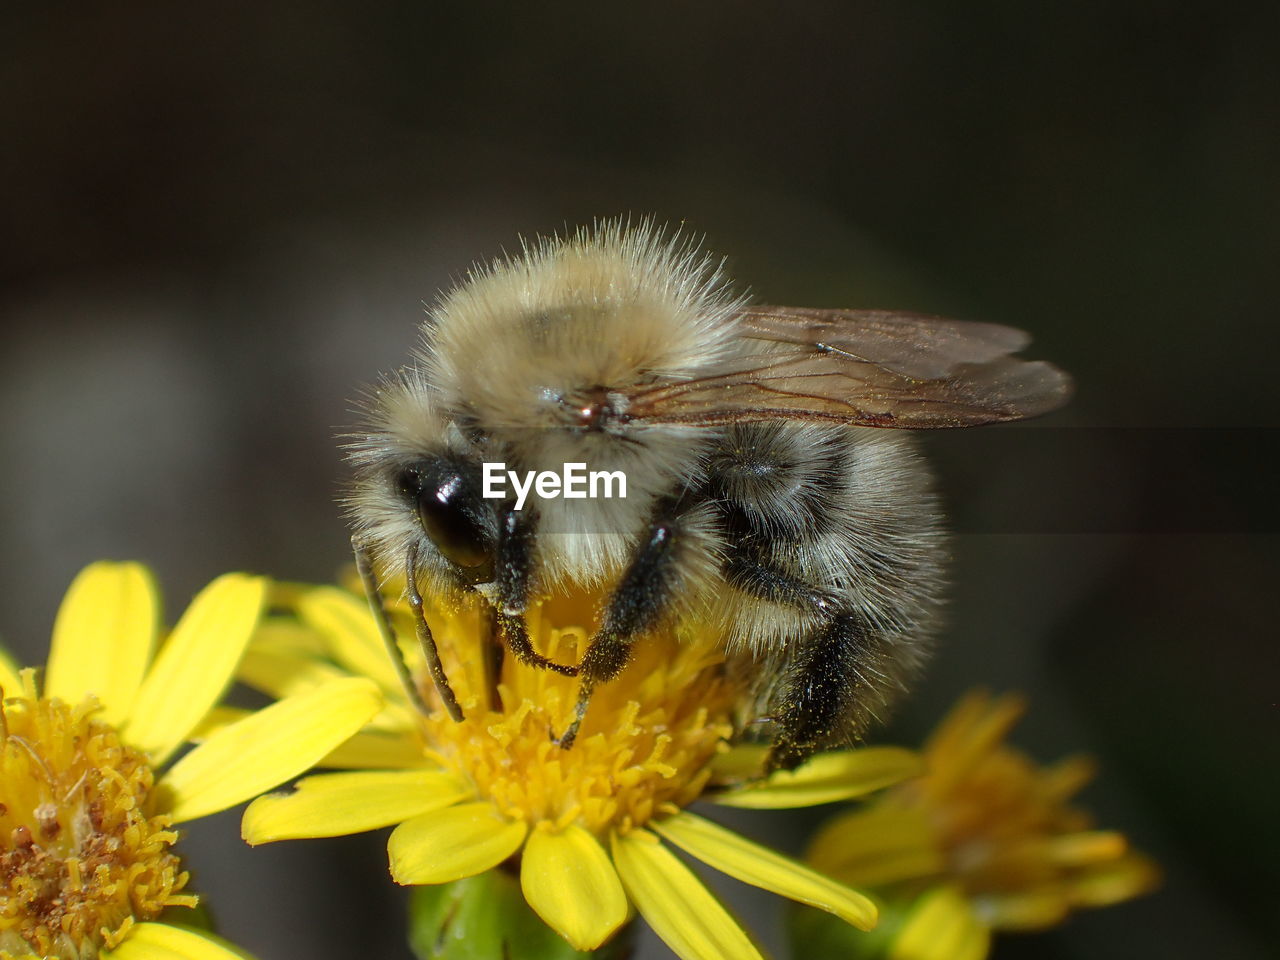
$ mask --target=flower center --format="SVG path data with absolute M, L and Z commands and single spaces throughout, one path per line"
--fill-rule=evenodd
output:
M 579 680 L 521 664 L 507 651 L 496 683 L 485 679 L 482 666 L 489 646 L 487 620 L 481 612 L 467 609 L 449 616 L 436 635 L 443 663 L 465 712 L 464 722 L 455 723 L 439 710 L 423 720 L 427 754 L 461 776 L 509 817 L 559 828 L 575 823 L 599 835 L 611 827 L 624 832 L 695 801 L 710 775 L 709 763 L 734 733 L 734 712 L 744 693 L 743 683 L 732 680 L 714 636 L 648 636 L 634 644 L 631 661 L 619 676 L 595 687 L 584 724 L 571 750 L 554 743 L 573 720 Z M 526 619 L 535 650 L 559 663 L 577 664 L 590 633 L 592 604 L 583 598 L 560 598 L 532 609 Z
M 92 698 L 72 708 L 58 700 L 36 698 L 30 671 L 25 673 L 26 695 L 6 698 L 0 705 L 0 960 L 32 955 L 80 960 L 97 956 L 99 947 L 115 948 L 135 921 L 154 919 L 166 906 L 194 906 L 195 896 L 179 894 L 189 878 L 169 849 L 176 837 L 166 816 L 148 816 L 145 812 L 155 777 L 144 755 L 122 743 L 115 729 L 91 718 L 98 706 Z

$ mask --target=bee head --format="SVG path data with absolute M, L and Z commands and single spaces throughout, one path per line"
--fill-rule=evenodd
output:
M 444 589 L 491 582 L 498 534 L 497 501 L 483 496 L 481 447 L 441 414 L 429 386 L 415 369 L 407 369 L 384 381 L 366 400 L 367 418 L 364 429 L 350 438 L 347 456 L 356 473 L 345 503 L 357 536 L 369 546 L 385 572 L 401 572 L 410 556 L 431 584 Z
M 399 467 L 393 478 L 396 491 L 407 509 L 412 510 L 423 532 L 443 558 L 455 566 L 464 583 L 475 584 L 490 582 L 493 577 L 497 530 L 497 518 L 491 502 L 483 498 L 478 465 L 466 460 L 446 455 L 419 458 Z

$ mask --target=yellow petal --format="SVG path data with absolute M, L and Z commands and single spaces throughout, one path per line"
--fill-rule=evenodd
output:
M 973 923 L 966 927 L 964 934 L 958 942 L 955 955 L 955 960 L 985 960 L 989 955 L 991 948 L 991 931 L 987 926 L 975 919 Z
M 0 649 L 0 697 L 18 696 L 22 688 L 22 684 L 20 679 L 17 665 L 5 650 Z
M 375 685 L 365 678 L 345 678 L 325 685 L 312 692 L 280 701 L 212 734 L 178 762 L 160 779 L 172 805 L 167 811 L 178 822 L 204 816 L 238 804 L 306 770 L 345 739 L 355 733 L 381 707 L 381 697 Z
M 521 884 L 526 900 L 545 922 L 559 933 L 577 950 L 590 951 L 600 946 L 627 919 L 628 902 L 613 864 L 595 837 L 580 827 L 571 825 L 562 831 L 535 829 L 529 838 L 522 855 Z
M 242 837 L 251 845 L 275 841 L 308 837 L 331 837 L 363 832 L 402 822 L 416 816 L 446 807 L 472 796 L 474 792 L 455 777 L 443 771 L 411 770 L 325 774 L 300 780 L 293 793 L 267 795 L 254 800 L 246 810 L 242 822 Z
M 889 960 L 984 960 L 989 950 L 990 932 L 976 917 L 964 897 L 954 888 L 944 887 L 927 892 L 916 902 L 891 947 L 888 956 Z
M 251 687 L 278 699 L 309 691 L 327 682 L 352 675 L 348 671 L 315 658 L 282 651 L 264 650 L 256 647 L 257 637 L 245 653 L 237 671 L 237 678 Z M 410 710 L 400 704 L 389 704 L 370 722 L 374 726 L 387 730 L 411 730 L 416 723 Z
M 810 806 L 855 798 L 918 775 L 924 770 L 920 757 L 912 751 L 896 747 L 869 747 L 853 750 L 819 754 L 793 771 L 781 771 L 762 781 L 709 798 L 720 804 L 743 808 L 776 809 Z
M 739 743 L 714 757 L 710 765 L 713 775 L 712 779 L 716 784 L 735 785 L 762 778 L 770 748 L 767 744 Z
M 329 768 L 369 770 L 418 768 L 431 765 L 424 757 L 422 742 L 405 734 L 391 735 L 374 731 L 362 731 L 341 744 L 319 761 L 316 766 Z
M 1096 830 L 1059 835 L 1046 839 L 1044 855 L 1059 866 L 1077 867 L 1118 859 L 1126 852 L 1128 845 L 1126 837 L 1120 832 Z
M 1050 884 L 1040 889 L 1030 889 L 1018 892 L 974 896 L 975 907 L 985 920 L 993 929 L 1031 931 L 1048 929 L 1062 922 L 1070 911 L 1067 891 L 1057 884 Z
M 317 767 L 366 770 L 435 768 L 435 764 L 424 756 L 422 743 L 419 739 L 405 732 L 394 733 L 378 727 L 379 722 L 389 713 L 385 709 L 372 718 L 363 730 L 345 741 L 315 764 Z M 200 743 L 218 730 L 250 715 L 255 711 L 243 708 L 220 705 L 211 709 L 187 738 L 193 743 Z
M 232 679 L 234 670 L 258 620 L 267 586 L 265 579 L 241 574 L 227 574 L 214 581 L 194 599 L 158 655 L 142 683 L 124 731 L 127 742 L 149 752 L 157 765 L 175 750 L 217 702 Z
M 1095 778 L 1098 772 L 1098 764 L 1095 758 L 1087 755 L 1071 755 L 1041 769 L 1040 777 L 1040 788 L 1044 794 L 1046 802 L 1066 802 Z
M 1161 879 L 1160 869 L 1154 862 L 1142 854 L 1130 853 L 1112 863 L 1095 865 L 1067 882 L 1072 906 L 1102 907 L 1111 905 L 1146 893 L 1159 886 Z
M 167 923 L 143 922 L 131 927 L 125 941 L 114 950 L 99 953 L 103 960 L 252 960 L 251 956 L 223 940 L 207 932 Z
M 268 615 L 263 618 L 254 634 L 252 648 L 275 654 L 287 654 L 297 657 L 310 657 L 316 659 L 327 657 L 329 653 L 324 637 L 312 628 L 289 616 Z M 269 606 L 284 605 L 277 595 L 279 583 L 274 581 Z M 296 603 L 296 599 L 288 605 Z
M 658 936 L 683 960 L 762 960 L 761 954 L 738 923 L 694 874 L 651 833 L 644 830 L 634 830 L 624 836 L 613 836 L 612 854 L 618 873 L 631 900 Z
M 764 846 L 755 843 L 717 824 L 688 812 L 650 823 L 652 829 L 702 862 L 741 881 L 826 911 L 863 930 L 870 930 L 876 925 L 878 910 L 870 899 L 838 882 Z
M 350 674 L 335 666 L 314 658 L 273 651 L 265 651 L 251 645 L 244 655 L 237 669 L 237 680 L 276 699 L 283 699 L 291 695 L 310 690 L 324 683 Z
M 843 814 L 823 826 L 811 840 L 806 858 L 816 869 L 858 887 L 877 887 L 896 882 L 934 877 L 946 870 L 945 855 L 934 837 L 934 831 L 926 814 L 919 809 L 894 807 L 884 804 Z
M 160 612 L 159 596 L 152 575 L 139 564 L 103 562 L 92 563 L 76 577 L 61 604 L 55 622 L 45 684 L 45 694 L 75 705 L 92 693 L 103 706 L 102 720 L 115 725 L 127 717 L 151 658 L 157 637 Z
M 255 711 L 244 708 L 219 705 L 211 709 L 187 737 L 193 743 L 201 743 L 217 731 L 250 716 Z
M 991 695 L 984 689 L 974 689 L 965 693 L 948 711 L 925 742 L 924 748 L 927 752 L 947 756 L 959 750 L 961 744 L 989 710 Z
M 947 793 L 1006 737 L 1026 711 L 1026 699 L 1010 693 L 993 699 L 980 693 L 967 696 L 928 741 L 923 751 L 930 765 L 929 777 L 922 783 L 927 796 L 938 797 Z
M 333 657 L 353 674 L 373 678 L 391 698 L 404 698 L 401 682 L 366 601 L 346 591 L 329 587 L 319 587 L 308 592 L 298 603 L 299 614 L 305 622 L 326 636 L 329 641 Z
M 449 882 L 478 874 L 496 866 L 519 849 L 525 838 L 528 826 L 522 821 L 513 821 L 501 817 L 491 803 L 469 803 L 416 817 L 403 823 L 392 832 L 388 842 L 391 875 L 396 882 L 403 884 L 428 884 Z

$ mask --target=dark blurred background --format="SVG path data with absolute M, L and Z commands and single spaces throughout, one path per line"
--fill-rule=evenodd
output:
M 1260 958 L 1280 955 L 1276 627 L 1276 308 L 1280 283 L 1280 89 L 1274 4 L 1117 2 L 548 5 L 345 4 L 313 2 L 8 4 L 0 16 L 0 412 L 0 635 L 28 662 L 42 662 L 55 606 L 77 568 L 98 557 L 140 558 L 155 566 L 175 614 L 199 586 L 228 568 L 328 581 L 347 559 L 345 529 L 333 500 L 344 471 L 334 442 L 360 385 L 399 363 L 413 344 L 424 301 L 467 267 L 527 234 L 629 212 L 690 225 L 762 302 L 911 309 L 1013 324 L 1035 332 L 1033 355 L 1054 359 L 1078 378 L 1073 406 L 1037 424 L 929 438 L 958 529 L 952 625 L 927 680 L 884 739 L 914 742 L 968 686 L 1026 690 L 1034 706 L 1015 739 L 1043 759 L 1088 749 L 1105 771 L 1086 796 L 1102 823 L 1125 831 L 1166 866 L 1165 889 L 1139 903 L 1082 915 L 1050 935 L 1001 939 L 996 958 Z M 186 851 L 227 935 L 268 959 L 405 955 L 400 898 L 388 888 L 382 836 L 243 849 L 232 814 L 194 825 Z M 778 843 L 770 817 L 736 818 L 744 830 Z

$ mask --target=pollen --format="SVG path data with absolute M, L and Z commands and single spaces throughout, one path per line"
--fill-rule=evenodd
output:
M 457 724 L 440 710 L 421 720 L 428 756 L 456 774 L 507 817 L 556 831 L 575 824 L 601 837 L 610 829 L 622 834 L 690 804 L 702 793 L 710 776 L 710 760 L 725 749 L 735 730 L 735 709 L 745 696 L 743 687 L 711 633 L 679 636 L 668 630 L 635 643 L 631 660 L 619 676 L 595 687 L 583 727 L 570 750 L 555 741 L 573 720 L 579 680 L 520 663 L 508 652 L 497 677 L 487 681 L 482 668 L 490 642 L 481 611 L 468 610 L 449 616 L 437 635 L 444 664 L 462 704 L 466 719 Z M 577 663 L 591 634 L 594 608 L 587 597 L 563 598 L 532 608 L 527 617 L 530 637 L 537 652 L 560 663 Z
M 0 700 L 0 960 L 33 955 L 62 960 L 86 960 L 96 956 L 100 947 L 115 948 L 135 923 L 155 918 L 168 906 L 194 906 L 197 897 L 181 893 L 189 878 L 170 848 L 177 838 L 166 815 L 148 816 L 155 778 L 145 755 L 123 743 L 114 728 L 95 719 L 99 705 L 92 697 L 74 706 L 36 695 L 32 671 L 24 671 L 23 694 Z

